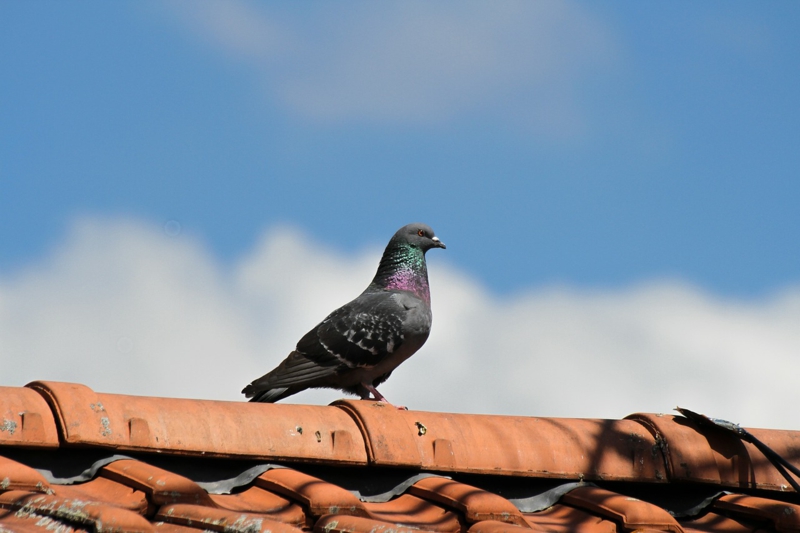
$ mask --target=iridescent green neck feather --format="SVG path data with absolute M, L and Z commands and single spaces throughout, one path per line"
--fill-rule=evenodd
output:
M 406 243 L 390 242 L 384 253 L 375 277 L 372 282 L 371 287 L 383 289 L 409 291 L 429 303 L 430 297 L 427 270 L 424 252 L 419 248 Z

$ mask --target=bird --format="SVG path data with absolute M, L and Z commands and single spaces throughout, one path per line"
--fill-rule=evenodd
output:
M 390 403 L 376 388 L 390 376 L 393 370 L 420 349 L 429 336 L 432 320 L 430 293 L 425 254 L 431 248 L 447 248 L 429 226 L 421 223 L 413 223 L 402 227 L 392 237 L 386 247 L 373 280 L 359 296 L 331 313 L 299 340 L 295 348 L 275 369 L 248 384 L 241 392 L 252 402 L 272 403 L 309 388 L 331 388 L 357 395 L 362 399 Z

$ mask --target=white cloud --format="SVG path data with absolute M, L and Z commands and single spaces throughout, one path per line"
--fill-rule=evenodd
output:
M 349 5 L 344 11 L 339 4 L 316 4 L 292 10 L 240 1 L 210 1 L 199 3 L 172 3 L 169 12 L 210 46 L 260 71 L 270 93 L 292 111 L 313 120 L 357 120 L 418 124 L 441 124 L 466 113 L 495 114 L 551 136 L 569 136 L 581 132 L 585 118 L 580 95 L 588 79 L 614 67 L 620 50 L 609 28 L 583 5 L 564 2 L 365 2 Z
M 433 335 L 423 349 L 397 370 L 381 390 L 389 399 L 416 409 L 551 416 L 619 418 L 636 411 L 665 412 L 678 405 L 754 427 L 800 428 L 795 407 L 800 401 L 796 378 L 800 371 L 800 291 L 790 289 L 763 301 L 725 300 L 675 282 L 652 283 L 620 290 L 596 291 L 549 287 L 502 299 L 492 295 L 475 280 L 441 260 L 447 252 L 441 253 L 430 269 L 435 317 Z M 272 228 L 250 255 L 224 267 L 196 240 L 184 235 L 173 237 L 143 222 L 116 219 L 83 219 L 77 223 L 64 243 L 48 257 L 0 280 L 0 362 L 3 368 L 3 385 L 19 386 L 36 379 L 81 382 L 100 392 L 237 400 L 241 386 L 271 369 L 290 351 L 297 339 L 332 309 L 355 296 L 372 277 L 381 250 L 373 248 L 351 257 L 326 249 L 290 228 Z M 341 396 L 336 390 L 303 392 L 292 399 L 304 403 L 327 403 Z

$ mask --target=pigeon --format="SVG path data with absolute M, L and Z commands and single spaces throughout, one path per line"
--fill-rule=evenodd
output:
M 390 240 L 384 252 L 374 279 L 357 298 L 332 312 L 320 323 L 299 340 L 295 349 L 275 369 L 246 386 L 241 392 L 253 402 L 275 402 L 308 388 L 333 388 L 368 399 L 389 403 L 375 388 L 387 379 L 395 368 L 415 353 L 428 339 L 432 321 L 429 286 L 425 254 L 431 248 L 447 248 L 428 225 L 415 223 L 400 228 Z

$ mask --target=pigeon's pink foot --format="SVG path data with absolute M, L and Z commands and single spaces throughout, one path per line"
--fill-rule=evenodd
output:
M 376 400 L 380 403 L 382 403 L 394 408 L 398 410 L 407 410 L 409 409 L 405 406 L 397 406 L 385 400 Z
M 395 406 L 384 397 L 373 385 L 367 384 L 362 383 L 362 386 L 372 394 L 374 400 L 379 402 L 384 403 L 399 410 L 408 410 L 408 408 L 404 406 Z

